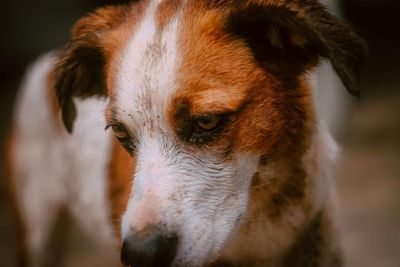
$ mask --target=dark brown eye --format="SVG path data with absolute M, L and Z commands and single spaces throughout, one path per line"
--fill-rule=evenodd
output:
M 201 132 L 210 132 L 216 129 L 217 129 L 220 124 L 221 120 L 221 117 L 216 115 L 205 115 L 198 118 L 194 121 L 195 125 L 196 131 Z
M 128 133 L 124 126 L 120 124 L 114 124 L 111 126 L 113 130 L 116 137 L 121 140 L 125 139 L 129 137 Z
M 106 131 L 108 128 L 112 128 L 113 131 L 115 136 L 118 140 L 125 148 L 132 156 L 135 153 L 136 147 L 134 140 L 129 132 L 122 123 L 115 123 L 111 124 L 111 123 L 106 127 Z
M 188 116 L 187 120 L 182 120 L 179 128 L 177 128 L 179 137 L 184 141 L 193 144 L 201 145 L 212 141 L 223 135 L 225 131 L 229 130 L 228 126 L 232 120 L 232 113 L 223 113 L 213 114 L 209 113 L 207 114 L 193 114 L 192 116 Z

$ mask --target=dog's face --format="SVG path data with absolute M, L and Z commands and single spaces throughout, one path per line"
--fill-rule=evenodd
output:
M 307 82 L 307 74 L 317 63 L 320 56 L 328 57 L 350 91 L 356 93 L 363 47 L 347 26 L 339 22 L 314 1 L 215 1 L 191 1 L 165 0 L 161 1 L 141 1 L 131 5 L 101 9 L 78 22 L 74 29 L 70 43 L 62 53 L 56 71 L 56 87 L 66 127 L 71 132 L 76 112 L 71 97 L 107 96 L 109 103 L 105 112 L 108 128 L 112 128 L 121 144 L 135 158 L 136 168 L 132 176 L 131 193 L 122 218 L 123 261 L 127 264 L 143 266 L 165 266 L 166 262 L 186 266 L 200 266 L 215 258 L 226 240 L 230 238 L 246 213 L 250 187 L 261 156 L 273 158 L 304 148 L 307 137 L 312 130 L 314 118 L 312 93 Z

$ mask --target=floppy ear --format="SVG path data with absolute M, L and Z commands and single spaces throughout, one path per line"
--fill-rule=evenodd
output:
M 105 43 L 106 41 L 107 32 L 115 28 L 123 22 L 127 12 L 125 6 L 108 6 L 110 7 L 101 8 L 81 19 L 75 24 L 72 30 L 70 39 L 68 43 L 61 52 L 54 70 L 55 88 L 57 97 L 61 108 L 62 118 L 64 124 L 68 132 L 72 132 L 73 127 L 73 123 L 76 117 L 76 109 L 73 102 L 72 97 L 79 97 L 83 98 L 93 96 L 104 96 L 107 94 L 105 86 L 105 77 L 104 70 L 107 51 Z
M 230 13 L 227 24 L 229 31 L 240 38 L 244 39 L 252 50 L 257 61 L 270 72 L 277 74 L 284 79 L 294 78 L 310 69 L 318 63 L 318 59 L 322 56 L 330 60 L 333 67 L 350 93 L 356 96 L 360 95 L 359 87 L 361 72 L 366 56 L 366 48 L 363 41 L 354 33 L 350 26 L 329 13 L 317 0 L 245 0 L 243 1 L 236 1 Z

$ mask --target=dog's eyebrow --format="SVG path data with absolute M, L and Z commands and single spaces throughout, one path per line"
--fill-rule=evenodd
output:
M 230 92 L 226 90 L 217 89 L 213 90 L 209 90 L 199 93 L 195 94 L 190 97 L 191 107 L 191 112 L 195 114 L 214 113 L 226 113 L 235 112 L 240 109 L 244 105 L 246 98 L 244 92 Z
M 112 104 L 110 104 L 106 107 L 105 112 L 105 121 L 107 125 L 111 125 L 111 124 L 120 122 L 123 119 L 119 116 L 118 111 L 118 109 Z

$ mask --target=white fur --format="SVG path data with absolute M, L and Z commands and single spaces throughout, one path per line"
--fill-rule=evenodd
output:
M 97 241 L 113 244 L 111 225 L 108 218 L 108 208 L 106 202 L 106 182 L 110 149 L 110 134 L 104 131 L 104 112 L 105 101 L 93 99 L 82 101 L 76 101 L 79 114 L 73 135 L 66 134 L 62 124 L 55 119 L 48 93 L 48 73 L 54 61 L 54 53 L 49 53 L 41 58 L 29 69 L 26 77 L 21 87 L 16 106 L 15 147 L 15 160 L 13 161 L 18 200 L 27 229 L 28 248 L 33 256 L 34 265 L 40 265 L 40 259 L 43 255 L 43 250 L 52 226 L 59 210 L 63 206 L 67 207 L 86 232 L 91 234 Z
M 311 146 L 303 158 L 303 163 L 304 167 L 307 171 L 309 176 L 314 178 L 311 179 L 312 185 L 310 185 L 310 192 L 307 192 L 308 197 L 314 200 L 313 213 L 324 210 L 330 197 L 331 191 L 333 188 L 330 181 L 332 168 L 336 160 L 339 149 L 328 130 L 324 122 L 321 121 L 317 126 L 317 130 L 314 134 Z
M 215 255 L 232 232 L 240 216 L 244 214 L 247 206 L 248 192 L 252 174 L 256 171 L 258 161 L 256 157 L 243 156 L 228 164 L 217 159 L 210 153 L 203 151 L 197 152 L 184 150 L 178 150 L 175 144 L 171 143 L 164 138 L 160 140 L 156 137 L 149 140 L 143 140 L 137 156 L 137 167 L 133 189 L 133 195 L 129 201 L 128 208 L 123 218 L 123 238 L 133 230 L 139 231 L 148 224 L 161 224 L 167 226 L 167 230 L 179 233 L 180 243 L 176 260 L 195 266 L 203 264 L 205 260 Z
M 347 117 L 351 103 L 350 99 L 344 86 L 328 61 L 324 60 L 317 70 L 315 78 L 316 89 L 316 102 L 319 113 L 321 117 L 324 121 L 330 133 L 336 136 L 342 132 L 343 128 L 346 124 Z M 327 6 L 330 11 L 336 14 L 341 14 L 337 0 L 320 0 L 321 3 Z
M 51 137 L 56 136 L 57 126 L 51 118 L 51 113 L 46 90 L 47 75 L 53 60 L 53 54 L 48 54 L 40 59 L 36 64 L 29 69 L 27 77 L 23 82 L 16 106 L 16 135 L 15 146 L 14 175 L 18 198 L 23 218 L 27 228 L 27 240 L 29 248 L 34 255 L 40 255 L 47 239 L 52 224 L 62 203 L 66 200 L 66 195 L 63 177 L 67 174 L 68 170 L 64 164 L 62 149 L 59 145 L 60 141 Z M 38 264 L 39 259 L 33 259 Z
M 174 83 L 175 69 L 178 63 L 177 38 L 178 25 L 179 16 L 173 19 L 166 27 L 163 32 L 157 32 L 155 22 L 155 14 L 159 0 L 151 3 L 147 10 L 144 18 L 141 22 L 138 28 L 133 34 L 117 63 L 118 75 L 116 80 L 117 102 L 116 108 L 120 111 L 119 115 L 133 130 L 142 124 L 155 119 L 152 115 L 159 114 L 164 112 L 170 95 L 176 90 L 176 84 Z M 146 121 L 134 121 L 130 119 L 129 114 L 137 115 Z M 135 125 L 134 122 L 140 123 Z

